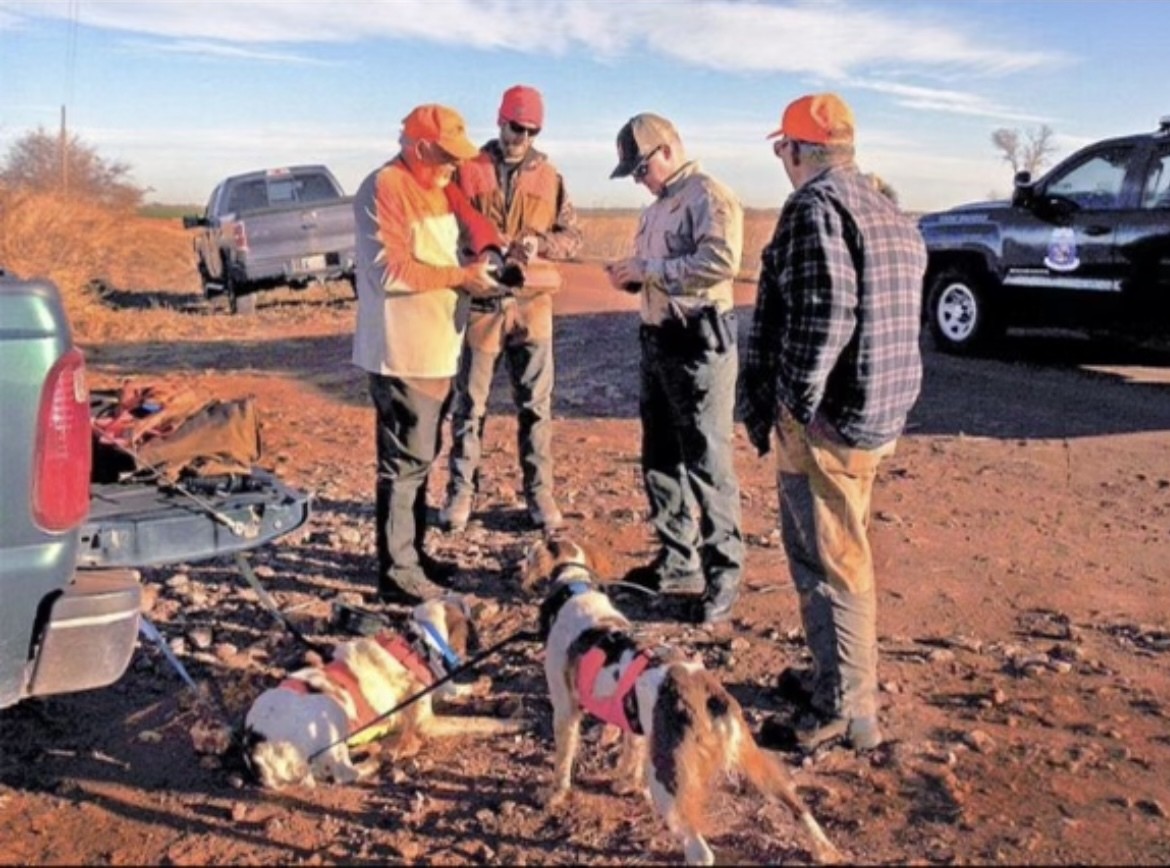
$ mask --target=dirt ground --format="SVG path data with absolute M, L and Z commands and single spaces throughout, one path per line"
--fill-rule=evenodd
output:
M 996 359 L 956 359 L 927 349 L 925 389 L 897 454 L 882 469 L 875 497 L 873 535 L 879 577 L 882 715 L 889 743 L 867 757 L 836 749 L 784 761 L 830 835 L 853 861 L 864 863 L 1168 863 L 1170 853 L 1170 350 L 1061 335 L 1009 339 Z M 13 864 L 400 863 L 659 863 L 680 861 L 681 851 L 641 798 L 615 796 L 607 787 L 615 750 L 589 728 L 575 791 L 567 808 L 548 815 L 535 800 L 551 769 L 551 726 L 538 648 L 515 644 L 484 667 L 494 689 L 464 709 L 522 717 L 532 730 L 515 738 L 434 743 L 414 759 L 396 763 L 383 746 L 381 772 L 362 785 L 266 792 L 249 782 L 236 759 L 192 737 L 209 718 L 155 648 L 144 643 L 121 682 L 104 690 L 23 703 L 0 714 L 0 861 Z M 121 326 L 86 347 L 94 386 L 135 378 L 181 377 L 211 399 L 256 395 L 264 424 L 265 464 L 315 496 L 309 526 L 250 556 L 262 580 L 300 625 L 326 643 L 346 639 L 328 624 L 333 599 L 359 600 L 373 589 L 373 422 L 363 376 L 348 365 L 355 304 L 340 286 L 266 295 L 256 316 L 232 318 L 210 309 L 190 286 L 149 293 L 109 293 Z M 556 476 L 570 531 L 607 548 L 620 572 L 653 554 L 638 466 L 636 315 L 631 300 L 608 289 L 599 266 L 569 266 L 557 324 Z M 746 585 L 732 624 L 706 631 L 635 611 L 644 630 L 701 656 L 740 700 L 753 726 L 783 708 L 771 691 L 777 672 L 804 656 L 795 600 L 779 540 L 772 464 L 756 458 L 740 428 L 735 438 L 748 547 Z M 255 695 L 302 662 L 302 649 L 268 617 L 228 560 L 144 570 L 151 618 L 198 681 L 217 685 L 237 722 Z M 513 567 L 535 535 L 524 518 L 506 380 L 500 375 L 488 424 L 484 489 L 466 534 L 429 534 L 430 550 L 461 565 L 455 585 L 483 602 L 481 629 L 488 644 L 533 623 L 535 606 L 518 594 Z M 711 841 L 720 863 L 809 862 L 804 839 L 784 812 L 731 782 L 711 797 Z M 128 325 L 150 308 L 164 326 L 145 336 Z M 430 481 L 434 503 L 447 476 L 442 464 Z

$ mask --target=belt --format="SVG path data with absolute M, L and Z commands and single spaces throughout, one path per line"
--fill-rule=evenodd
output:
M 678 320 L 669 319 L 659 323 L 650 324 L 645 322 L 641 323 L 641 329 L 655 335 L 665 326 L 682 325 Z M 719 319 L 725 324 L 729 326 L 736 322 L 736 313 L 733 308 L 719 315 Z

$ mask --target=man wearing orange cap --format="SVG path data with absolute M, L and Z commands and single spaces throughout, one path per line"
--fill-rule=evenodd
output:
M 517 85 L 504 92 L 498 114 L 499 136 L 458 169 L 457 182 L 476 208 L 490 220 L 509 243 L 509 259 L 517 259 L 524 265 L 525 283 L 511 297 L 472 299 L 467 339 L 457 376 L 453 403 L 448 495 L 439 520 L 448 530 L 462 530 L 470 519 L 478 478 L 482 437 L 493 376 L 502 358 L 506 359 L 518 418 L 517 444 L 529 517 L 536 527 L 548 530 L 561 526 L 563 519 L 554 497 L 551 446 L 551 409 L 554 374 L 552 296 L 562 285 L 558 270 L 549 261 L 570 259 L 579 249 L 583 237 L 560 173 L 532 143 L 544 125 L 542 94 L 532 87 Z
M 764 249 L 756 305 L 741 382 L 743 416 L 751 441 L 762 455 L 770 450 L 772 430 L 777 432 L 782 538 L 799 600 L 806 641 L 814 663 L 810 673 L 787 669 L 780 681 L 781 692 L 805 705 L 806 714 L 792 726 L 769 720 L 762 735 L 773 745 L 809 749 L 839 739 L 859 750 L 875 748 L 882 740 L 877 718 L 877 633 L 873 561 L 867 531 L 874 478 L 881 460 L 892 453 L 920 389 L 919 316 L 926 252 L 918 230 L 854 163 L 854 116 L 840 96 L 829 93 L 804 96 L 785 108 L 780 128 L 769 136 L 795 190 L 782 210 L 773 239 Z
M 655 559 L 626 573 L 625 581 L 659 592 L 697 595 L 694 620 L 711 625 L 728 620 L 740 589 L 744 557 L 739 486 L 734 466 L 732 442 L 738 354 L 733 284 L 742 260 L 743 210 L 734 193 L 688 158 L 676 128 L 667 118 L 647 112 L 633 116 L 617 133 L 618 162 L 610 178 L 630 176 L 656 197 L 640 217 L 633 256 L 607 267 L 614 287 L 639 294 L 641 319 L 640 410 L 642 429 L 642 468 L 652 524 L 661 545 Z
M 449 108 L 434 104 L 416 107 L 403 121 L 400 154 L 365 178 L 355 197 L 357 314 L 352 363 L 368 372 L 370 391 L 377 417 L 376 533 L 378 558 L 378 596 L 382 601 L 412 603 L 442 595 L 444 589 L 434 583 L 440 566 L 423 552 L 427 476 L 439 448 L 440 430 L 463 343 L 470 299 L 496 296 L 501 290 L 484 255 L 466 265 L 459 260 L 461 232 L 476 255 L 502 249 L 502 240 L 492 225 L 481 217 L 451 181 L 459 163 L 479 153 L 467 137 L 461 115 Z

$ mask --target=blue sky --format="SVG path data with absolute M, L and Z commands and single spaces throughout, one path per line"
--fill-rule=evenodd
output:
M 1170 4 L 1148 0 L 875 0 L 361 0 L 225 0 L 138 2 L 115 0 L 0 0 L 0 153 L 31 128 L 56 129 L 65 103 L 70 128 L 107 158 L 126 162 L 155 202 L 203 202 L 221 176 L 251 169 L 307 162 L 326 162 L 351 193 L 366 173 L 396 152 L 400 120 L 416 104 L 442 101 L 462 111 L 475 141 L 493 137 L 500 93 L 515 82 L 536 86 L 546 95 L 546 125 L 537 145 L 553 156 L 578 206 L 643 206 L 649 194 L 628 180 L 610 181 L 617 129 L 634 113 L 650 109 L 674 119 L 692 156 L 736 190 L 746 206 L 777 207 L 791 190 L 765 139 L 786 102 L 805 93 L 834 89 L 853 105 L 858 124 L 858 163 L 890 181 L 910 210 L 940 208 L 1009 191 L 1011 171 L 990 145 L 990 131 L 1003 126 L 1030 129 L 1047 122 L 1055 131 L 1059 159 L 1094 139 L 1153 129 L 1170 108 L 1166 38 L 1170 31 Z

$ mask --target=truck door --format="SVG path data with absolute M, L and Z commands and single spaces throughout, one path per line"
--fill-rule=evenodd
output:
M 1087 306 L 1113 307 L 1121 291 L 1120 271 L 1115 252 L 1116 234 L 1136 194 L 1129 179 L 1136 147 L 1131 144 L 1113 144 L 1090 150 L 1056 169 L 1038 183 L 1019 230 L 1004 242 L 1005 285 L 1019 288 L 1024 294 L 1044 297 L 1044 307 L 1051 313 L 1064 308 L 1075 317 L 1072 309 Z M 1061 301 L 1054 305 L 1052 293 L 1061 293 Z
M 1118 253 L 1123 269 L 1123 290 L 1128 314 L 1143 319 L 1151 318 L 1163 328 L 1170 325 L 1170 141 L 1163 141 L 1155 146 L 1141 173 L 1140 194 L 1137 208 L 1126 213 L 1126 218 L 1118 231 Z
M 203 229 L 193 238 L 199 271 L 204 282 L 221 280 L 222 270 L 217 241 L 218 229 L 215 224 L 215 209 L 217 200 L 221 191 L 222 184 L 216 186 L 212 192 L 203 213 L 204 222 Z

